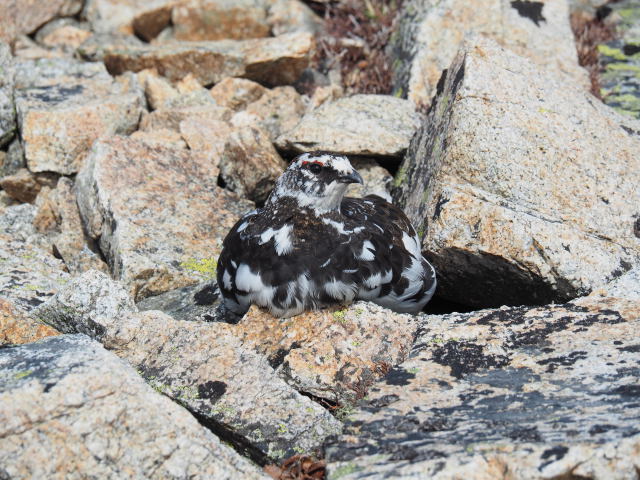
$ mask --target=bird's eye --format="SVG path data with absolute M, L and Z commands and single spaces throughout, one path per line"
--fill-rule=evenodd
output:
M 322 166 L 321 165 L 316 163 L 313 163 L 309 165 L 309 169 L 312 173 L 316 174 L 320 172 L 322 170 Z

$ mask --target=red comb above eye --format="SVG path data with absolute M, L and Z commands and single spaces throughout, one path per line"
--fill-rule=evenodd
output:
M 303 161 L 301 164 L 301 166 L 304 166 L 308 164 L 317 164 L 321 166 L 325 166 L 323 165 L 325 164 L 319 161 Z

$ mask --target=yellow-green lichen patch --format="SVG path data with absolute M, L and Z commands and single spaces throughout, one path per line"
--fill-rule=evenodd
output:
M 351 463 L 346 464 L 342 465 L 337 468 L 330 474 L 329 479 L 332 480 L 336 480 L 342 477 L 358 472 L 361 468 L 356 465 Z
M 398 170 L 398 171 L 394 179 L 393 184 L 395 187 L 399 187 L 406 180 L 407 172 L 406 168 L 402 167 Z
M 355 407 L 353 404 L 349 403 L 344 405 L 337 410 L 335 412 L 335 417 L 339 420 L 343 422 L 348 420 L 351 415 L 355 412 Z
M 347 322 L 346 315 L 346 310 L 340 310 L 333 313 L 333 319 L 343 324 Z
M 34 372 L 31 370 L 24 370 L 26 371 L 21 371 L 16 373 L 13 377 L 17 380 L 19 380 L 28 376 L 32 374 Z
M 218 405 L 217 405 L 212 409 L 211 410 L 211 415 L 215 416 L 220 415 L 226 418 L 232 416 L 236 414 L 236 410 L 232 407 L 223 403 Z
M 189 259 L 182 262 L 180 266 L 184 269 L 197 274 L 206 280 L 215 279 L 216 275 L 217 267 L 217 260 L 214 258 L 206 258 L 202 259 Z
M 623 61 L 627 59 L 627 56 L 623 53 L 621 49 L 612 47 L 606 44 L 602 44 L 597 47 L 598 51 L 601 55 L 605 55 L 614 59 Z

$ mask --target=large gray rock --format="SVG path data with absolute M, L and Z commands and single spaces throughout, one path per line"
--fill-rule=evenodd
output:
M 543 68 L 553 71 L 555 75 L 566 74 L 568 78 L 585 88 L 589 88 L 588 74 L 579 66 L 573 36 L 569 22 L 569 10 L 566 0 L 547 0 L 543 2 L 502 0 L 478 0 L 471 2 L 460 0 L 431 1 L 409 0 L 403 4 L 398 30 L 391 42 L 392 61 L 395 77 L 393 90 L 418 104 L 428 105 L 436 90 L 436 86 L 442 70 L 448 68 L 465 38 L 472 34 L 479 34 L 495 40 L 504 47 L 539 64 Z
M 33 223 L 36 211 L 34 206 L 29 204 L 24 204 L 8 207 L 0 216 L 0 296 L 11 301 L 17 310 L 28 313 L 58 291 L 60 287 L 68 281 L 69 277 L 65 270 L 63 263 L 52 254 L 49 241 L 35 230 Z
M 64 335 L 23 346 L 0 350 L 0 473 L 3 478 L 196 478 L 257 479 L 265 477 L 255 466 L 224 444 L 181 407 L 156 392 L 127 364 L 84 335 Z
M 420 116 L 409 101 L 389 96 L 359 94 L 326 103 L 305 115 L 296 127 L 277 138 L 277 146 L 282 149 L 297 152 L 303 152 L 315 150 L 325 150 L 344 154 L 398 157 L 404 153 L 420 123 Z
M 438 271 L 440 296 L 468 305 L 536 304 L 579 297 L 616 277 L 640 262 L 640 237 L 637 226 L 640 173 L 640 123 L 617 114 L 586 92 L 488 40 L 479 39 L 461 50 L 442 81 L 426 121 L 414 139 L 395 179 L 395 197 L 422 236 L 422 247 Z
M 308 398 L 299 394 L 276 375 L 266 358 L 244 346 L 235 334 L 233 325 L 176 320 L 158 311 L 137 312 L 124 289 L 100 272 L 88 272 L 70 282 L 68 287 L 38 309 L 34 314 L 64 333 L 81 332 L 95 338 L 136 367 L 153 387 L 185 406 L 207 425 L 259 462 L 280 460 L 297 453 L 313 451 L 329 436 L 340 432 L 341 424 L 326 410 Z
M 116 134 L 127 134 L 136 130 L 144 104 L 144 94 L 132 75 L 115 81 L 107 72 L 102 64 L 81 63 L 68 59 L 48 59 L 32 61 L 22 61 L 16 64 L 16 103 L 20 132 L 29 169 L 34 172 L 52 171 L 67 175 L 76 173 L 81 167 L 84 158 L 96 139 Z
M 14 101 L 14 75 L 13 60 L 9 46 L 7 44 L 0 41 L 0 148 L 7 144 L 14 136 L 16 131 L 16 117 Z
M 155 68 L 159 74 L 173 81 L 178 81 L 190 72 L 202 85 L 210 85 L 230 76 L 244 77 L 271 86 L 291 84 L 296 81 L 304 69 L 309 65 L 313 47 L 313 37 L 307 33 L 292 33 L 276 37 L 244 40 L 223 40 L 207 42 L 195 42 L 173 43 L 124 48 L 106 48 L 104 56 L 104 62 L 110 72 L 116 75 L 128 71 L 137 72 L 146 69 Z
M 215 280 L 205 282 L 168 291 L 159 295 L 145 298 L 136 304 L 139 310 L 143 311 L 154 310 L 161 311 L 171 316 L 177 320 L 200 321 L 212 322 L 213 321 L 225 321 L 224 312 L 218 308 L 221 302 L 220 292 Z
M 640 303 L 610 298 L 583 298 L 567 304 L 532 308 L 519 307 L 421 318 L 416 342 L 407 360 L 371 388 L 360 409 L 352 413 L 344 435 L 327 446 L 328 479 L 401 478 L 534 480 L 568 478 L 597 480 L 618 479 L 635 479 L 640 466 L 639 394 L 640 350 L 636 333 L 640 327 Z
M 252 204 L 217 186 L 218 170 L 208 156 L 182 149 L 149 144 L 144 141 L 121 137 L 113 137 L 108 140 L 97 142 L 88 157 L 84 169 L 78 174 L 76 186 L 78 203 L 88 234 L 98 242 L 114 277 L 128 285 L 136 300 L 202 281 L 201 272 L 215 278 L 215 262 L 220 251 L 223 238 L 240 216 L 252 208 Z

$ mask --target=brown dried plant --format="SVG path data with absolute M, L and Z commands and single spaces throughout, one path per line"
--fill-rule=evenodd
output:
M 316 62 L 320 69 L 327 70 L 334 68 L 340 68 L 344 86 L 349 93 L 368 93 L 389 94 L 392 88 L 392 74 L 390 61 L 386 48 L 394 29 L 400 6 L 401 0 L 343 0 L 336 2 L 309 2 L 315 10 L 322 14 L 325 20 L 325 35 L 318 40 Z

